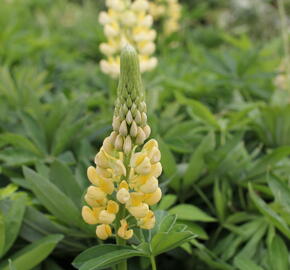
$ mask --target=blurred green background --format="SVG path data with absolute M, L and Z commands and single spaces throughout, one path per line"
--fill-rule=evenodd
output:
M 157 37 L 158 68 L 143 75 L 149 111 L 148 117 L 153 133 L 160 143 L 164 172 L 160 180 L 165 197 L 156 208 L 178 214 L 179 220 L 186 224 L 199 237 L 190 243 L 157 258 L 159 269 L 209 270 L 213 269 L 266 270 L 289 270 L 290 227 L 290 190 L 289 183 L 290 161 L 290 87 L 287 70 L 286 43 L 282 41 L 282 32 L 289 34 L 290 5 L 288 1 L 283 5 L 286 15 L 280 14 L 283 1 L 265 0 L 183 0 L 179 31 L 166 38 L 161 35 Z M 97 243 L 93 230 L 81 221 L 82 194 L 87 186 L 86 171 L 104 138 L 110 131 L 117 82 L 100 72 L 99 63 L 103 56 L 99 51 L 99 44 L 105 40 L 102 27 L 98 22 L 98 13 L 106 7 L 103 0 L 76 1 L 62 0 L 1 0 L 0 7 L 0 269 L 24 270 L 29 269 L 50 270 L 73 269 L 70 262 L 83 250 Z M 148 261 L 136 258 L 130 261 L 130 269 L 149 269 Z M 161 26 L 157 23 L 154 28 L 161 34 Z

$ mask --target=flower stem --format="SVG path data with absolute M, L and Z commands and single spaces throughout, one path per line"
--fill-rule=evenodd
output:
M 152 269 L 153 270 L 157 270 L 155 258 L 156 257 L 152 256 L 150 258 Z
M 124 218 L 126 213 L 126 209 L 125 209 L 124 205 L 121 205 L 118 215 L 118 222 L 117 226 L 120 226 L 120 220 Z M 117 266 L 117 270 L 127 270 L 127 260 L 123 260 L 125 261 L 121 261 Z M 121 245 L 126 245 L 126 240 L 120 237 L 116 234 L 116 244 Z

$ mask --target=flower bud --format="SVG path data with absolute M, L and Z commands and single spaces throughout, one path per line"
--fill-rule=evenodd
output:
M 126 120 L 123 120 L 120 126 L 119 131 L 121 135 L 126 136 L 128 133 L 127 125 Z
M 138 128 L 135 121 L 133 121 L 130 129 L 130 136 L 135 137 L 136 137 L 138 132 Z
M 135 121 L 138 125 L 141 124 L 141 114 L 139 110 L 138 111 L 137 109 L 136 114 L 134 119 Z
M 115 143 L 116 138 L 118 134 L 116 131 L 115 131 L 111 132 L 111 133 L 109 137 L 112 145 L 116 144 Z
M 113 130 L 117 132 L 118 132 L 120 127 L 121 121 L 120 122 L 120 117 L 118 116 L 114 116 L 113 119 L 113 124 L 112 122 Z
M 117 199 L 120 203 L 124 204 L 128 202 L 130 198 L 130 195 L 128 190 L 124 188 L 121 188 L 117 193 L 116 195 Z
M 106 210 L 102 210 L 99 215 L 99 219 L 100 223 L 107 224 L 111 224 L 115 219 L 116 215 L 112 213 L 110 213 Z
M 104 240 L 105 240 L 112 235 L 112 231 L 110 226 L 106 224 L 101 224 L 96 227 L 96 234 L 99 239 Z
M 122 150 L 123 146 L 123 137 L 119 134 L 116 138 L 115 144 L 115 148 L 118 150 Z
M 156 191 L 150 194 L 146 194 L 145 197 L 144 202 L 151 206 L 152 205 L 154 205 L 159 202 L 162 196 L 162 192 L 160 188 L 157 188 Z
M 147 194 L 148 193 L 152 193 L 156 191 L 158 187 L 158 180 L 154 177 L 152 177 L 148 179 L 145 184 L 141 185 L 140 187 L 140 191 Z
M 127 113 L 126 117 L 126 121 L 129 126 L 132 122 L 133 120 L 133 119 L 131 111 L 129 110 Z
M 151 130 L 150 126 L 149 125 L 145 125 L 145 127 L 143 127 L 143 130 L 145 134 L 146 139 L 150 136 Z
M 141 123 L 144 127 L 146 125 L 147 121 L 147 114 L 144 112 L 142 112 L 141 117 Z
M 130 206 L 127 208 L 131 215 L 137 218 L 142 218 L 146 216 L 149 210 L 149 208 L 147 204 L 145 203 L 141 203 L 140 205 L 136 206 Z
M 144 132 L 141 127 L 138 127 L 138 130 L 136 140 L 136 144 L 143 144 L 146 138 L 146 136 Z
M 127 136 L 124 143 L 123 148 L 125 154 L 129 154 L 131 152 L 132 148 L 132 144 L 131 137 L 129 136 Z

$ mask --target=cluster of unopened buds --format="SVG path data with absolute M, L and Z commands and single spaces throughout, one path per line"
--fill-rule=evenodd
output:
M 108 7 L 108 11 L 102 11 L 99 15 L 99 21 L 104 27 L 104 32 L 107 39 L 107 42 L 100 44 L 100 51 L 108 58 L 101 60 L 100 64 L 101 70 L 105 73 L 115 78 L 120 74 L 120 50 L 127 44 L 133 45 L 139 54 L 140 68 L 141 72 L 149 71 L 155 68 L 157 64 L 157 58 L 151 56 L 155 50 L 155 45 L 154 41 L 156 37 L 156 33 L 155 30 L 151 29 L 153 22 L 153 17 L 148 12 L 149 4 L 148 0 L 106 0 L 106 6 Z
M 88 206 L 84 206 L 82 210 L 82 216 L 86 223 L 91 224 L 98 224 L 96 228 L 96 233 L 99 238 L 104 240 L 112 235 L 112 228 L 114 228 L 116 235 L 124 239 L 130 239 L 133 235 L 132 226 L 139 227 L 143 229 L 152 229 L 155 224 L 155 217 L 153 211 L 148 207 L 157 204 L 161 198 L 162 194 L 158 184 L 158 178 L 161 174 L 162 168 L 160 161 L 161 157 L 157 141 L 152 139 L 143 144 L 150 134 L 150 129 L 147 123 L 146 106 L 143 93 L 139 87 L 141 87 L 139 65 L 137 55 L 135 51 L 131 46 L 127 46 L 127 48 L 121 55 L 121 73 L 118 91 L 118 98 L 116 103 L 115 112 L 113 119 L 113 131 L 103 142 L 102 146 L 95 158 L 95 166 L 90 166 L 87 171 L 88 178 L 92 185 L 88 187 L 86 194 L 84 198 Z
M 181 6 L 178 1 L 179 0 L 156 0 L 150 2 L 150 6 L 149 11 L 152 16 L 153 16 L 154 20 L 159 20 L 160 18 L 163 22 L 163 28 L 165 36 L 167 36 L 173 33 L 178 31 L 180 27 L 179 22 L 181 15 Z

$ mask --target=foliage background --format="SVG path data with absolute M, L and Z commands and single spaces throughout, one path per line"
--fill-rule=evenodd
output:
M 290 119 L 289 86 L 285 72 L 280 20 L 277 1 L 233 1 L 197 1 L 182 1 L 183 11 L 180 31 L 167 38 L 159 36 L 156 54 L 159 60 L 158 69 L 144 75 L 150 122 L 154 135 L 160 142 L 164 172 L 161 178 L 163 191 L 167 194 L 157 208 L 177 214 L 180 221 L 186 224 L 199 237 L 189 244 L 158 257 L 159 269 L 196 269 L 289 270 L 290 206 L 289 172 L 290 168 Z M 97 47 L 104 37 L 97 18 L 99 10 L 104 8 L 104 1 L 32 0 L 2 0 L 0 11 L 0 184 L 0 247 L 1 269 L 45 269 L 49 270 L 70 269 L 73 258 L 83 250 L 97 243 L 92 230 L 82 222 L 80 217 L 81 197 L 88 183 L 85 172 L 102 141 L 109 131 L 117 83 L 101 73 L 98 64 L 102 56 Z M 147 269 L 148 262 L 137 258 L 130 261 L 130 269 Z M 286 14 L 290 12 L 290 4 L 286 4 Z

